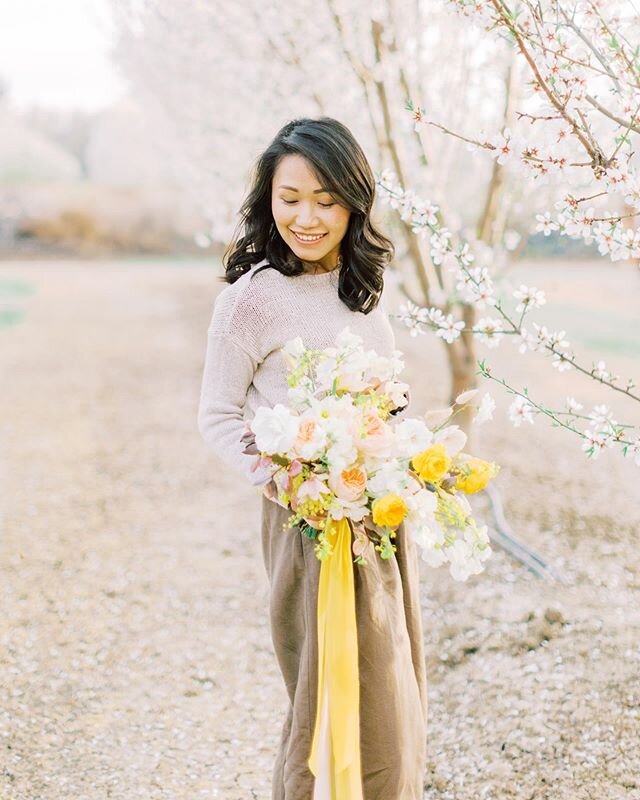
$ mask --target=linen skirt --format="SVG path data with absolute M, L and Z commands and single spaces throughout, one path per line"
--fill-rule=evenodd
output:
M 427 691 L 422 622 L 419 595 L 419 575 L 416 548 L 402 524 L 397 531 L 395 556 L 384 562 L 373 548 L 365 554 L 368 564 L 354 566 L 360 688 L 360 735 L 363 800 L 422 800 L 426 753 Z M 317 590 L 321 563 L 315 555 L 314 541 L 303 535 L 298 528 L 282 528 L 292 512 L 262 496 L 262 542 L 264 561 L 270 584 L 269 618 L 274 649 L 285 684 L 289 701 L 273 771 L 272 800 L 312 800 L 315 779 L 308 766 L 316 712 L 318 659 L 317 634 Z

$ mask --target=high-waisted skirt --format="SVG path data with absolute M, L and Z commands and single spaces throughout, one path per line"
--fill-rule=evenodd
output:
M 422 800 L 426 753 L 427 689 L 416 547 L 402 524 L 397 531 L 395 556 L 385 561 L 375 551 L 367 556 L 367 565 L 354 565 L 360 689 L 360 739 L 363 800 Z M 289 702 L 273 771 L 273 800 L 312 800 L 315 779 L 308 766 L 316 712 L 318 660 L 317 625 L 317 593 L 321 562 L 316 557 L 313 540 L 303 535 L 298 528 L 282 528 L 292 512 L 263 496 L 262 501 L 262 543 L 264 560 L 270 584 L 270 627 L 275 652 L 286 686 Z

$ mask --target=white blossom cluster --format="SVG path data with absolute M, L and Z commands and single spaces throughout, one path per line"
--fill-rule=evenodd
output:
M 411 219 L 413 227 L 422 226 L 430 235 L 431 255 L 435 263 L 444 265 L 453 274 L 459 299 L 480 309 L 493 308 L 499 312 L 499 317 L 486 315 L 477 320 L 471 332 L 474 338 L 491 348 L 497 347 L 506 335 L 510 335 L 519 353 L 540 352 L 550 356 L 552 366 L 560 372 L 576 368 L 588 376 L 614 389 L 621 389 L 613 384 L 619 379 L 609 371 L 602 360 L 589 369 L 579 364 L 567 338 L 565 330 L 551 330 L 533 321 L 531 329 L 523 326 L 525 316 L 546 303 L 545 293 L 536 287 L 522 284 L 513 293 L 515 319 L 511 317 L 500 299 L 496 297 L 490 273 L 486 266 L 472 266 L 475 258 L 467 241 L 457 252 L 453 249 L 450 232 L 440 224 L 435 216 L 429 217 L 412 211 L 415 204 L 418 209 L 437 209 L 436 205 L 421 201 L 414 193 L 404 192 L 391 170 L 384 170 L 377 181 L 381 198 L 403 214 L 405 219 Z M 609 419 L 605 429 L 589 416 L 587 427 L 579 428 L 574 424 L 578 418 L 574 416 L 570 422 L 562 425 L 583 438 L 583 448 L 590 457 L 595 457 L 603 448 L 621 446 L 624 455 L 631 455 L 640 466 L 640 437 L 632 425 L 618 426 Z M 424 308 L 408 300 L 399 309 L 399 317 L 413 337 L 431 330 L 448 345 L 454 343 L 466 328 L 463 321 L 435 306 Z M 533 403 L 529 398 L 517 392 L 500 380 L 507 389 L 517 394 L 509 409 L 509 418 L 516 427 L 525 422 L 532 424 L 537 413 L 542 413 L 559 422 L 557 412 Z M 629 394 L 634 382 L 628 381 L 626 390 Z M 629 439 L 629 429 L 636 438 Z M 492 378 L 488 370 L 485 375 Z
M 543 185 L 556 178 L 563 185 L 587 186 L 595 180 L 603 209 L 580 207 L 590 199 L 567 194 L 554 205 L 554 217 L 548 210 L 536 215 L 535 231 L 550 235 L 552 231 L 596 245 L 599 253 L 615 261 L 640 257 L 640 232 L 624 225 L 620 209 L 624 204 L 634 216 L 640 213 L 640 181 L 633 157 L 631 135 L 640 132 L 637 55 L 632 45 L 640 35 L 640 15 L 629 0 L 593 0 L 587 3 L 550 0 L 491 3 L 487 0 L 449 0 L 454 9 L 495 36 L 507 34 L 531 75 L 518 130 L 508 126 L 501 131 L 478 139 L 463 136 L 468 150 L 484 150 L 516 175 Z M 430 122 L 420 109 L 414 116 L 418 125 Z

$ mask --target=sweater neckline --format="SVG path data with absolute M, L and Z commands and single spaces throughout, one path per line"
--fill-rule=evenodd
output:
M 298 278 L 302 277 L 309 278 L 318 278 L 330 276 L 335 273 L 339 273 L 339 268 L 334 268 L 333 270 L 320 272 L 316 273 L 304 272 L 298 275 L 292 276 Z

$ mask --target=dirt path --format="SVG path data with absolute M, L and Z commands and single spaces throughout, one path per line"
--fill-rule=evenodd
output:
M 24 281 L 34 289 L 20 296 L 23 320 L 0 330 L 0 370 L 4 378 L 0 401 L 0 584 L 3 609 L 0 635 L 0 797 L 7 800 L 268 799 L 272 760 L 284 711 L 285 695 L 273 656 L 266 619 L 267 586 L 259 549 L 259 497 L 219 470 L 197 434 L 195 418 L 206 327 L 216 285 L 211 272 L 198 265 L 33 263 L 2 266 L 0 280 Z M 422 588 L 428 653 L 430 718 L 427 800 L 640 798 L 640 571 L 637 549 L 640 512 L 633 494 L 640 472 L 615 457 L 596 469 L 562 435 L 541 424 L 520 433 L 504 425 L 492 425 L 482 440 L 482 453 L 503 462 L 500 480 L 509 515 L 520 536 L 544 552 L 567 575 L 567 586 L 547 586 L 497 551 L 484 574 L 462 585 L 424 566 Z M 412 339 L 400 329 L 397 340 L 409 363 L 421 353 L 423 367 L 406 373 L 415 390 L 414 409 L 443 402 L 442 354 L 431 338 Z M 625 348 L 611 363 L 626 375 L 634 364 Z M 528 368 L 515 361 L 512 374 L 526 376 Z M 512 350 L 491 358 L 506 366 Z M 435 376 L 418 384 L 417 374 Z M 555 394 L 554 374 L 546 388 Z M 620 298 L 631 309 L 633 296 Z M 584 398 L 590 387 L 578 384 Z

